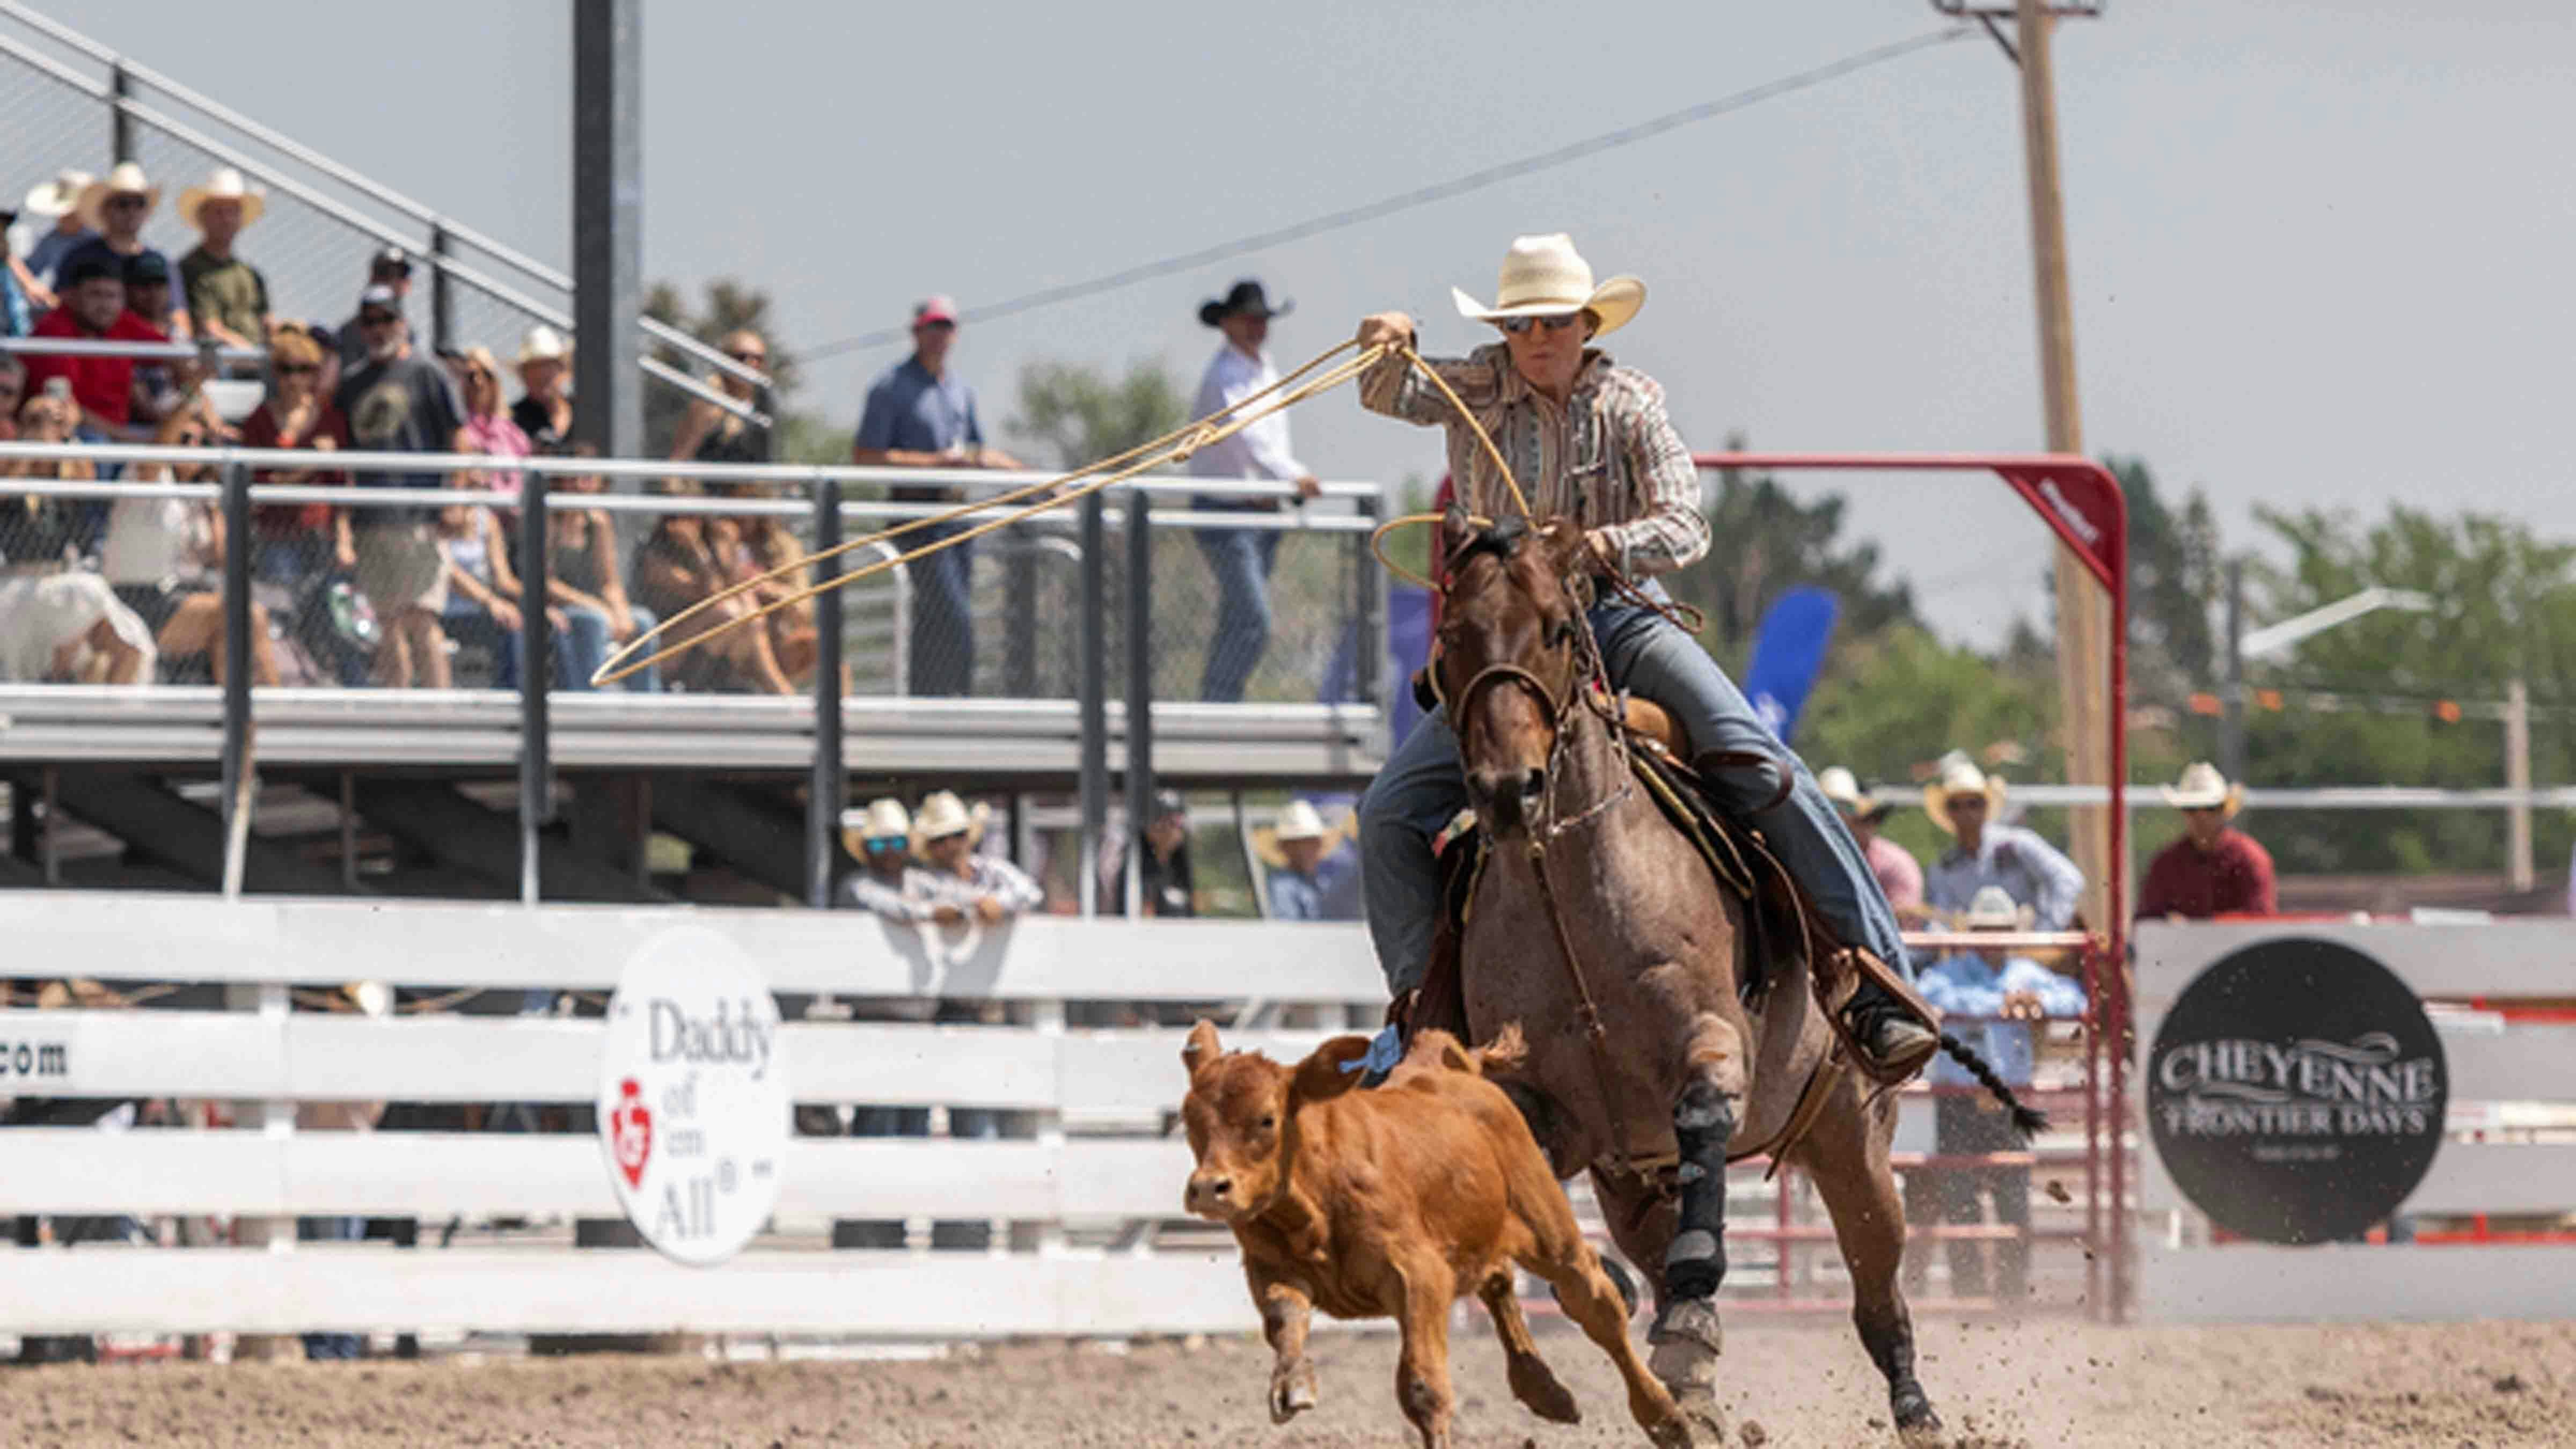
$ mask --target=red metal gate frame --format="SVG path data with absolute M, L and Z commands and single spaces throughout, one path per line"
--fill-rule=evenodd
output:
M 1701 470 L 1790 471 L 1987 472 L 2011 486 L 2106 591 L 2112 610 L 2107 676 L 2109 766 L 2107 916 L 2087 957 L 2086 1114 L 2088 1298 L 2115 1318 L 2126 1318 L 2131 1303 L 2129 1221 L 2127 1205 L 2127 1071 L 2131 1015 L 2127 931 L 2126 688 L 2128 593 L 2126 504 L 2118 482 L 2106 468 L 2090 459 L 2068 454 L 1866 454 L 1700 453 L 1693 460 Z M 2098 1274 L 2103 1257 L 2110 1261 L 2108 1300 L 2099 1291 Z M 2100 1090 L 2106 1066 L 2110 1091 Z M 2100 1187 L 2108 1175 L 2108 1205 Z

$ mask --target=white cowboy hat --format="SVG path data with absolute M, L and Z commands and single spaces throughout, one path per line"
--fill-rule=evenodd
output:
M 75 206 L 86 223 L 95 229 L 103 229 L 100 208 L 109 197 L 124 194 L 139 194 L 145 197 L 147 215 L 158 206 L 162 189 L 150 184 L 143 170 L 136 162 L 118 162 L 103 179 L 92 182 L 82 190 Z
M 514 359 L 515 365 L 522 367 L 533 362 L 549 361 L 560 362 L 569 361 L 571 346 L 563 336 L 550 326 L 539 324 L 528 329 Z
M 91 174 L 84 171 L 65 169 L 52 181 L 39 184 L 26 194 L 21 210 L 30 215 L 47 218 L 58 218 L 76 209 L 81 193 L 95 180 Z
M 1836 805 L 1844 815 L 1867 819 L 1882 815 L 1892 808 L 1889 803 L 1862 789 L 1854 773 L 1844 766 L 1830 766 L 1817 776 L 1820 791 L 1828 801 Z
M 2242 805 L 2242 786 L 2232 784 L 2209 762 L 2194 762 L 2185 768 L 2175 786 L 2162 787 L 2161 792 L 2167 805 L 2180 810 L 2220 809 L 2231 818 Z
M 868 858 L 866 843 L 869 839 L 907 838 L 911 835 L 911 822 L 902 804 L 890 796 L 871 801 L 865 808 L 845 808 L 840 817 L 844 845 L 853 858 L 863 860 Z
M 1589 309 L 1598 320 L 1594 336 L 1606 335 L 1631 320 L 1644 303 L 1645 286 L 1636 276 L 1618 275 L 1596 286 L 1591 267 L 1575 250 L 1568 234 L 1516 237 L 1501 264 L 1496 301 L 1490 308 L 1453 286 L 1453 298 L 1460 314 L 1472 320 L 1492 322 L 1514 317 L 1560 316 Z
M 1321 840 L 1327 837 L 1328 831 L 1321 817 L 1312 804 L 1302 799 L 1294 799 L 1280 813 L 1273 837 L 1282 844 L 1296 841 Z
M 1983 794 L 1988 800 L 1990 818 L 2000 815 L 2006 796 L 2006 785 L 2002 778 L 1988 776 L 1972 761 L 1962 756 L 1946 760 L 1937 779 L 1924 790 L 1924 808 L 1939 829 L 1955 835 L 1956 828 L 1949 819 L 1946 805 L 1949 798 L 1959 794 Z
M 205 186 L 183 189 L 175 208 L 181 221 L 192 229 L 200 229 L 197 219 L 198 209 L 208 200 L 230 200 L 240 202 L 242 226 L 246 228 L 260 218 L 265 208 L 265 194 L 248 186 L 240 172 L 232 167 L 218 167 Z
M 913 834 L 917 843 L 923 844 L 961 833 L 979 833 L 989 817 L 989 808 L 980 803 L 970 811 L 954 792 L 938 791 L 925 798 L 913 822 Z
M 1977 891 L 1966 910 L 1956 918 L 1956 925 L 1962 930 L 2027 930 L 2036 916 L 2031 906 L 2016 903 L 2002 886 L 1988 885 Z

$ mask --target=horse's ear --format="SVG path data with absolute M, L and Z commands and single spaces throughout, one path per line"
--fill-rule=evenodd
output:
M 1216 1026 L 1210 1021 L 1202 1017 L 1191 1030 L 1181 1053 L 1181 1057 L 1193 1080 L 1217 1060 L 1221 1053 Z
M 1584 534 L 1579 524 L 1568 518 L 1560 517 L 1550 520 L 1539 533 L 1549 571 L 1552 576 L 1563 577 L 1575 572 L 1583 548 Z

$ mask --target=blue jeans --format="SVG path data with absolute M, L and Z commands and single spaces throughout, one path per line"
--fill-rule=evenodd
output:
M 1676 717 L 1696 757 L 1715 751 L 1755 752 L 1786 762 L 1795 775 L 1790 797 L 1768 811 L 1752 809 L 1775 794 L 1779 776 L 1769 766 L 1729 768 L 1706 776 L 1719 803 L 1737 818 L 1758 827 L 1839 937 L 1867 949 L 1910 977 L 1896 919 L 1861 851 L 1808 771 L 1762 724 L 1747 700 L 1697 642 L 1662 616 L 1631 604 L 1597 605 L 1589 614 L 1612 685 L 1653 701 Z M 1440 709 L 1422 719 L 1377 773 L 1360 805 L 1363 898 L 1374 946 L 1392 991 L 1419 987 L 1427 967 L 1439 903 L 1438 875 L 1429 842 L 1468 802 L 1457 740 Z
M 1205 529 L 1197 532 L 1197 542 L 1215 578 L 1219 592 L 1217 617 L 1203 673 L 1200 699 L 1207 702 L 1238 702 L 1265 649 L 1271 620 L 1267 591 L 1282 533 L 1268 529 Z
M 975 647 L 971 595 L 973 543 L 955 544 L 904 565 L 912 588 L 908 673 L 909 694 L 926 697 L 960 697 L 972 694 Z M 962 532 L 968 525 L 960 523 L 923 528 L 903 537 L 903 549 L 910 551 Z
M 563 611 L 569 627 L 557 635 L 559 654 L 568 656 L 569 667 L 557 682 L 557 689 L 588 690 L 590 678 L 612 653 L 612 636 L 607 615 L 583 606 L 565 606 Z M 658 693 L 661 687 L 658 664 L 628 675 L 620 684 L 628 692 Z M 658 622 L 652 611 L 630 602 L 629 611 L 638 633 L 649 632 Z

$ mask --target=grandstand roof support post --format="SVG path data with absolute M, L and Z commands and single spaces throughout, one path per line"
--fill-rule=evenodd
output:
M 1080 507 L 1080 603 L 1078 675 L 1079 729 L 1079 797 L 1081 821 L 1076 889 L 1083 917 L 1099 914 L 1099 852 L 1106 826 L 1108 772 L 1105 699 L 1106 653 L 1105 628 L 1105 517 L 1101 493 L 1096 490 L 1084 495 Z
M 572 8 L 574 77 L 572 250 L 574 278 L 576 436 L 612 459 L 642 456 L 640 385 L 634 365 L 641 348 L 641 0 L 575 0 Z
M 1131 487 L 1125 499 L 1125 586 L 1124 619 L 1126 666 L 1124 708 L 1128 850 L 1121 909 L 1130 919 L 1142 919 L 1143 861 L 1154 790 L 1151 607 L 1152 546 L 1146 493 Z
M 807 809 L 808 904 L 818 910 L 833 908 L 838 818 L 846 795 L 842 720 L 843 591 L 829 586 L 842 572 L 840 556 L 834 551 L 841 541 L 840 482 L 825 476 L 816 481 L 813 549 L 821 555 L 814 566 L 814 584 L 823 590 L 815 599 L 816 658 L 814 667 L 815 753 Z
M 241 870 L 240 852 L 247 820 L 235 818 L 247 811 L 247 777 L 252 767 L 250 752 L 252 662 L 250 557 L 251 521 L 248 467 L 234 462 L 223 469 L 222 515 L 229 544 L 223 551 L 221 604 L 224 671 L 222 687 L 222 809 L 227 843 L 224 878 L 228 897 L 238 893 Z
M 1356 565 L 1355 599 L 1354 686 L 1360 703 L 1384 709 L 1390 700 L 1389 682 L 1386 678 L 1385 621 L 1386 580 L 1369 545 L 1368 533 L 1353 536 L 1349 545 Z M 1375 521 L 1380 513 L 1378 498 L 1365 496 L 1356 502 L 1362 518 Z
M 447 266 L 451 253 L 451 239 L 443 223 L 433 222 L 429 235 L 431 326 L 434 349 L 442 353 L 454 348 L 456 341 L 453 285 Z
M 135 159 L 133 120 L 125 104 L 131 97 L 131 77 L 124 64 L 120 61 L 111 64 L 109 75 L 112 160 L 123 163 Z
M 553 808 L 548 681 L 552 662 L 551 629 L 543 583 L 549 576 L 547 509 L 548 475 L 538 470 L 523 475 L 517 565 L 523 585 L 521 620 L 519 822 L 522 904 L 536 905 L 541 898 L 541 829 L 552 821 Z

